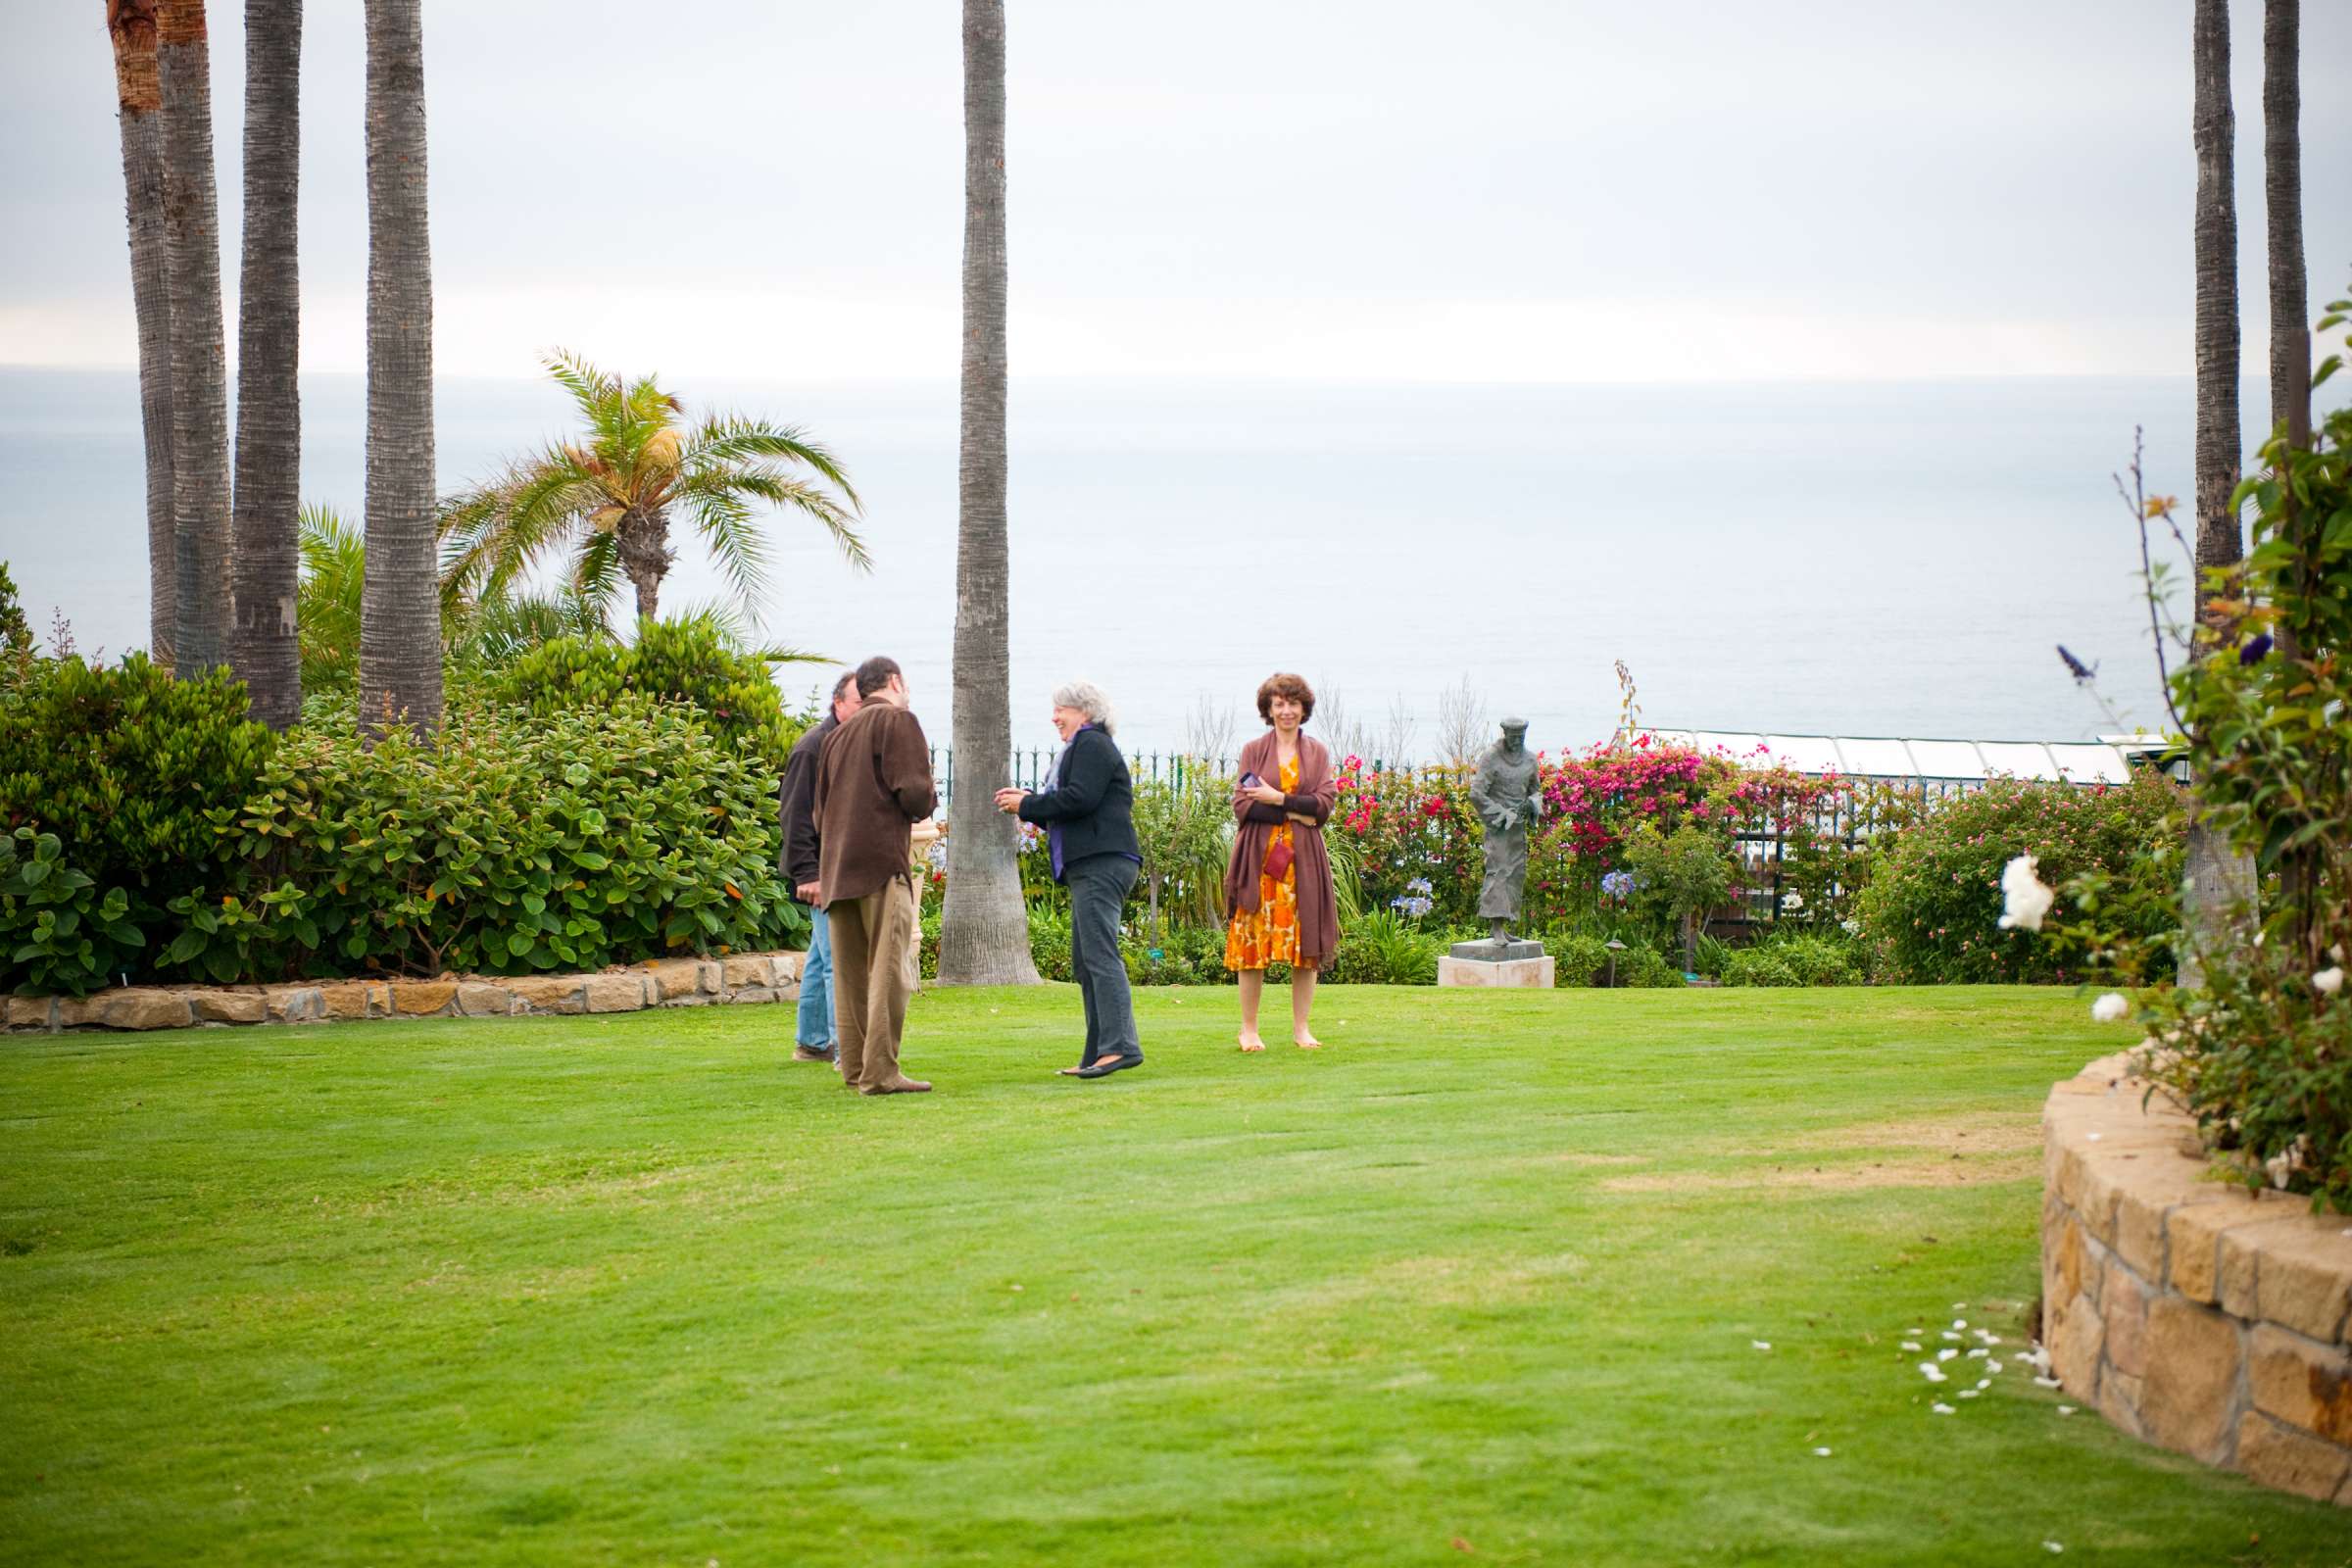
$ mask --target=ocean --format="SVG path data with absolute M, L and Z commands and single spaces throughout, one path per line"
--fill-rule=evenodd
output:
M 1785 733 L 2078 740 L 2115 727 L 2060 664 L 2058 643 L 2101 668 L 2100 690 L 2132 725 L 2163 723 L 2133 522 L 2113 482 L 2144 424 L 2151 492 L 2189 495 L 2193 390 L 2187 378 L 1611 387 L 1015 382 L 1011 403 L 1012 679 L 1016 747 L 1052 747 L 1048 695 L 1058 680 L 1084 675 L 1112 695 L 1129 750 L 1170 749 L 1253 732 L 1252 692 L 1268 672 L 1298 669 L 1323 694 L 1317 725 L 1384 756 L 1425 757 L 1438 749 L 1449 708 L 1529 717 L 1532 747 L 1577 748 L 1607 736 L 1618 718 L 1617 661 L 1629 666 L 1650 726 Z M 906 664 L 916 709 L 938 744 L 947 744 L 955 568 L 956 400 L 953 384 L 683 384 L 690 410 L 718 405 L 803 426 L 841 455 L 860 492 L 875 570 L 854 574 L 808 522 L 776 518 L 772 589 L 759 610 L 771 640 L 845 662 L 886 651 Z M 0 369 L 0 548 L 38 629 L 63 614 L 81 648 L 120 652 L 144 642 L 146 573 L 136 382 L 131 373 Z M 450 489 L 563 432 L 565 401 L 541 383 L 451 379 L 438 389 L 438 474 Z M 306 376 L 303 497 L 361 514 L 364 391 L 358 376 Z M 717 598 L 720 581 L 689 544 L 665 588 L 665 608 Z M 785 665 L 778 678 L 796 704 L 829 672 Z M 2243 388 L 2250 446 L 2268 394 L 2252 379 Z

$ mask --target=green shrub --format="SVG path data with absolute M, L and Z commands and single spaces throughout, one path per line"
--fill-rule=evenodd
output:
M 137 924 L 129 918 L 129 896 L 119 886 L 100 892 L 92 878 L 64 861 L 62 841 L 55 835 L 21 826 L 9 835 L 0 835 L 0 951 L 8 959 L 7 971 L 36 994 L 86 995 L 132 962 L 146 941 Z
M 685 703 L 726 739 L 750 744 L 769 766 L 781 771 L 798 731 L 787 716 L 764 661 L 733 650 L 722 627 L 705 615 L 670 621 L 641 622 L 635 644 L 576 636 L 556 637 L 514 659 L 511 665 L 488 676 L 488 694 L 543 717 L 576 710 L 608 707 L 627 693 Z
M 724 746 L 678 707 L 628 697 L 608 710 L 570 711 L 538 721 L 486 710 L 455 710 L 433 746 L 395 733 L 369 748 L 351 735 L 291 732 L 252 796 L 239 808 L 215 810 L 215 829 L 234 859 L 220 882 L 174 903 L 175 930 L 159 958 L 163 971 L 220 982 L 328 973 L 431 974 L 451 970 L 502 973 L 582 969 L 683 953 L 719 953 L 778 946 L 806 929 L 776 871 L 775 776 L 754 753 Z
M 1859 984 L 1862 978 L 1843 943 L 1817 936 L 1789 936 L 1769 939 L 1749 948 L 1727 950 L 1722 956 L 1720 978 L 1726 986 L 1831 986 Z
M 2114 902 L 2136 910 L 2131 935 L 2155 935 L 2165 923 L 2174 873 L 2142 850 L 2170 850 L 2174 867 L 2183 827 L 2180 792 L 2166 777 L 2139 771 L 2126 785 L 2089 787 L 1994 778 L 1984 789 L 1945 801 L 1899 837 L 1857 903 L 1861 934 L 1875 973 L 1896 983 L 2065 982 L 2081 972 L 2061 946 L 2017 929 L 2000 930 L 2002 867 L 2017 855 L 2034 855 L 2043 880 L 2053 885 L 2089 873 L 2123 884 Z
M 1443 940 L 1396 913 L 1380 912 L 1361 917 L 1344 929 L 1335 954 L 1325 968 L 1324 978 L 1335 983 L 1430 985 L 1436 982 L 1439 959 L 1444 950 Z
M 29 985 L 80 993 L 124 970 L 140 976 L 158 959 L 161 945 L 148 939 L 173 925 L 172 906 L 221 878 L 223 850 L 211 815 L 247 798 L 272 761 L 277 737 L 246 717 L 246 689 L 220 668 L 198 680 L 176 681 L 136 652 L 116 667 L 93 667 L 76 657 L 30 662 L 0 702 L 0 831 L 55 835 L 59 849 L 44 862 L 36 839 L 21 841 L 17 876 L 47 876 L 33 867 L 54 863 L 67 883 L 86 877 L 95 905 L 77 914 L 71 932 L 60 929 L 69 907 L 40 904 L 30 889 L 0 913 L 0 989 Z M 111 906 L 119 912 L 92 921 Z
M 1072 957 L 1072 920 L 1066 907 L 1058 909 L 1040 904 L 1034 904 L 1029 907 L 1028 922 L 1032 958 L 1041 979 L 1067 982 L 1073 980 Z
M 1719 975 L 1721 983 L 1728 987 L 1798 987 L 1806 984 L 1780 950 L 1768 945 L 1731 951 L 1725 956 Z
M 1604 939 L 1596 935 L 1573 934 L 1547 939 L 1546 946 L 1555 962 L 1555 988 L 1582 988 L 1602 984 L 1606 975 L 1609 956 Z

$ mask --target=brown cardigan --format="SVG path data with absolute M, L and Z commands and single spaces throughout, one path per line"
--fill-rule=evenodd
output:
M 1336 886 L 1322 829 L 1336 805 L 1337 786 L 1327 746 L 1301 733 L 1298 741 L 1299 790 L 1286 801 L 1284 808 L 1312 817 L 1312 825 L 1293 821 L 1299 951 L 1303 957 L 1321 960 L 1333 954 L 1340 934 Z M 1276 822 L 1250 820 L 1250 808 L 1259 804 L 1237 788 L 1232 806 L 1239 830 L 1225 876 L 1225 904 L 1228 919 L 1240 912 L 1257 912 L 1261 904 L 1259 878 Z M 1278 736 L 1271 730 L 1243 748 L 1240 771 L 1256 774 L 1261 781 L 1279 785 Z
M 915 715 L 887 702 L 871 700 L 822 741 L 812 786 L 812 812 L 819 843 L 820 906 L 865 897 L 909 874 L 911 823 L 929 817 L 937 805 L 926 739 Z

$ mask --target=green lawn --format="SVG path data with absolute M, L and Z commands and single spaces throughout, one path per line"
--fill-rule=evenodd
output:
M 2007 1367 L 1989 1393 L 1939 1416 L 1898 1338 L 1963 1317 L 2017 1344 L 2036 1280 L 2037 1111 L 2048 1083 L 2118 1044 L 2072 993 L 2023 990 L 1498 993 L 1330 988 L 1317 1010 L 1330 1050 L 1235 1054 L 1231 990 L 1155 991 L 1140 999 L 1150 1065 L 1094 1085 L 1050 1076 L 1074 1052 L 1075 991 L 922 995 L 905 1058 L 936 1095 L 860 1101 L 822 1067 L 790 1064 L 788 1008 L 6 1041 L 0 1059 L 0 1560 L 33 1562 L 1017 1563 L 2026 1563 L 2059 1542 L 2069 1562 L 2300 1564 L 2352 1561 L 2352 1519 L 2137 1446 Z

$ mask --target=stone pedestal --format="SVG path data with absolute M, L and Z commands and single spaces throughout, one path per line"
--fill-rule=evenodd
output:
M 1555 960 L 1544 953 L 1541 942 L 1523 940 L 1500 943 L 1478 941 L 1453 944 L 1448 955 L 1439 959 L 1437 984 L 1442 987 L 1553 988 L 1555 981 Z

